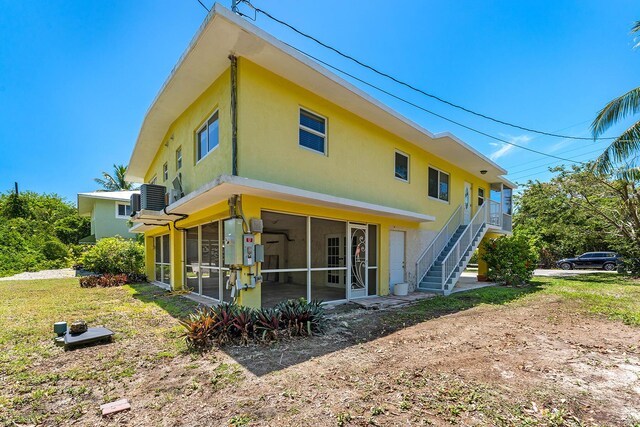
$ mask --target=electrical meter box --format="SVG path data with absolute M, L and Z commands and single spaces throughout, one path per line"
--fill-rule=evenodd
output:
M 252 234 L 244 234 L 243 239 L 243 265 L 250 266 L 254 265 L 255 257 L 254 251 L 255 241 L 255 236 Z
M 243 220 L 239 218 L 234 218 L 224 221 L 224 265 L 242 265 L 243 263 L 244 234 L 243 225 Z
M 258 244 L 256 244 L 254 248 L 255 256 L 255 262 L 264 262 L 264 245 Z

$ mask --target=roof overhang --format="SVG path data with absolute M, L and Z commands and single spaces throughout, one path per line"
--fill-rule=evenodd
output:
M 346 210 L 353 212 L 392 218 L 413 222 L 422 222 L 435 221 L 435 217 L 415 212 L 325 194 L 238 176 L 222 175 L 170 205 L 166 207 L 164 211 L 139 211 L 132 219 L 135 225 L 129 231 L 134 232 L 143 232 L 159 226 L 164 226 L 183 217 L 200 211 L 210 206 L 223 201 L 236 194 L 250 195 L 327 208 Z
M 78 212 L 80 216 L 88 216 L 90 215 L 96 200 L 107 200 L 123 202 L 129 202 L 132 194 L 138 194 L 140 190 L 133 190 L 129 191 L 114 191 L 116 192 L 101 191 L 82 193 L 77 193 L 77 202 Z
M 502 181 L 505 170 L 475 149 L 450 133 L 433 134 L 416 123 L 406 118 L 347 81 L 222 6 L 215 4 L 154 100 L 146 114 L 128 166 L 127 181 L 142 182 L 170 126 L 229 66 L 229 54 L 243 57 L 336 104 L 431 153 L 464 169 L 470 173 L 488 181 Z M 484 175 L 479 171 L 487 171 Z

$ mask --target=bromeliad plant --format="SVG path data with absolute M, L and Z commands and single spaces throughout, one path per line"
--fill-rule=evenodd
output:
M 196 310 L 196 312 L 190 315 L 189 319 L 179 322 L 184 328 L 185 326 L 186 331 L 183 335 L 186 339 L 187 345 L 191 348 L 198 350 L 204 350 L 210 348 L 213 343 L 215 332 L 216 316 L 210 308 L 203 307 Z
M 262 308 L 256 312 L 256 316 L 254 326 L 254 336 L 262 341 L 262 342 L 277 341 L 279 336 L 278 334 L 282 317 L 280 311 L 269 308 Z
M 184 336 L 190 348 L 201 350 L 207 349 L 214 345 L 222 346 L 235 341 L 242 345 L 247 345 L 252 339 L 265 343 L 279 340 L 280 335 L 284 333 L 290 336 L 309 336 L 324 332 L 327 321 L 326 315 L 320 301 L 313 301 L 308 303 L 303 299 L 285 301 L 272 309 L 266 308 L 257 310 L 238 306 L 233 303 L 223 303 L 211 308 L 200 308 L 185 321 L 180 321 L 186 330 Z

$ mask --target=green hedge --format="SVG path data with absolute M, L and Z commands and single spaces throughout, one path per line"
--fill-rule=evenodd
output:
M 522 236 L 502 236 L 498 238 L 490 240 L 484 244 L 485 253 L 482 255 L 482 259 L 487 263 L 488 269 L 488 279 L 499 284 L 514 286 L 519 286 L 528 282 L 532 277 L 538 261 L 538 255 L 535 248 L 528 239 Z

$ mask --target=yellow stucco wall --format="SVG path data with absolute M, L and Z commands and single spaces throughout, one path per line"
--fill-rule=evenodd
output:
M 171 187 L 172 180 L 181 172 L 183 188 L 186 194 L 194 190 L 218 176 L 231 173 L 231 144 L 230 71 L 227 70 L 196 100 L 175 120 L 168 130 L 152 163 L 145 176 L 145 182 L 149 182 L 153 177 L 157 175 L 157 184 Z M 219 146 L 196 163 L 196 132 L 203 124 L 217 109 L 219 117 Z M 176 149 L 182 147 L 182 168 L 177 172 L 176 165 Z M 163 165 L 166 161 L 168 165 L 169 177 L 167 181 L 163 181 Z
M 437 222 L 427 227 L 438 230 L 463 201 L 464 180 L 472 184 L 474 212 L 477 199 L 477 188 L 482 185 L 488 197 L 489 191 L 488 183 L 349 112 L 241 57 L 239 64 L 239 101 L 238 154 L 239 175 L 305 189 L 408 210 L 436 216 Z M 327 118 L 327 156 L 298 146 L 298 138 L 300 106 Z M 448 203 L 429 198 L 427 188 L 429 165 L 450 173 L 450 199 Z M 395 149 L 410 155 L 409 183 L 399 180 L 394 177 Z
M 472 207 L 476 211 L 478 187 L 484 188 L 487 201 L 490 193 L 489 183 L 429 153 L 336 105 L 240 57 L 238 85 L 238 171 L 241 176 L 431 215 L 437 218 L 435 222 L 415 223 L 339 210 L 300 205 L 276 200 L 244 196 L 245 215 L 259 217 L 261 209 L 377 224 L 379 232 L 379 294 L 386 294 L 389 290 L 389 231 L 394 229 L 411 231 L 426 230 L 438 232 L 457 207 L 463 203 L 464 181 L 472 184 Z M 176 148 L 182 147 L 183 164 L 181 170 L 184 193 L 193 191 L 222 174 L 231 174 L 231 149 L 230 72 L 228 68 L 214 83 L 175 120 L 169 129 L 145 177 L 146 182 L 157 176 L 157 183 L 169 187 L 176 174 Z M 300 147 L 298 141 L 300 106 L 327 118 L 327 155 L 322 155 Z M 219 146 L 201 161 L 196 163 L 196 132 L 217 108 L 219 112 Z M 428 198 L 428 169 L 429 165 L 449 173 L 449 203 Z M 181 233 L 174 230 L 171 234 L 172 286 L 177 289 L 182 286 L 184 245 Z M 180 227 L 188 227 L 228 216 L 226 201 L 189 216 L 187 220 L 178 222 Z M 409 182 L 400 181 L 393 176 L 396 149 L 410 156 Z M 424 248 L 424 236 L 407 236 L 407 273 L 414 271 L 415 256 Z M 148 237 L 169 232 L 166 227 L 146 233 L 147 270 L 153 278 L 153 241 Z M 260 303 L 260 289 L 242 292 L 240 299 L 243 304 L 257 307 Z M 169 167 L 169 179 L 163 182 L 162 167 L 166 161 Z

